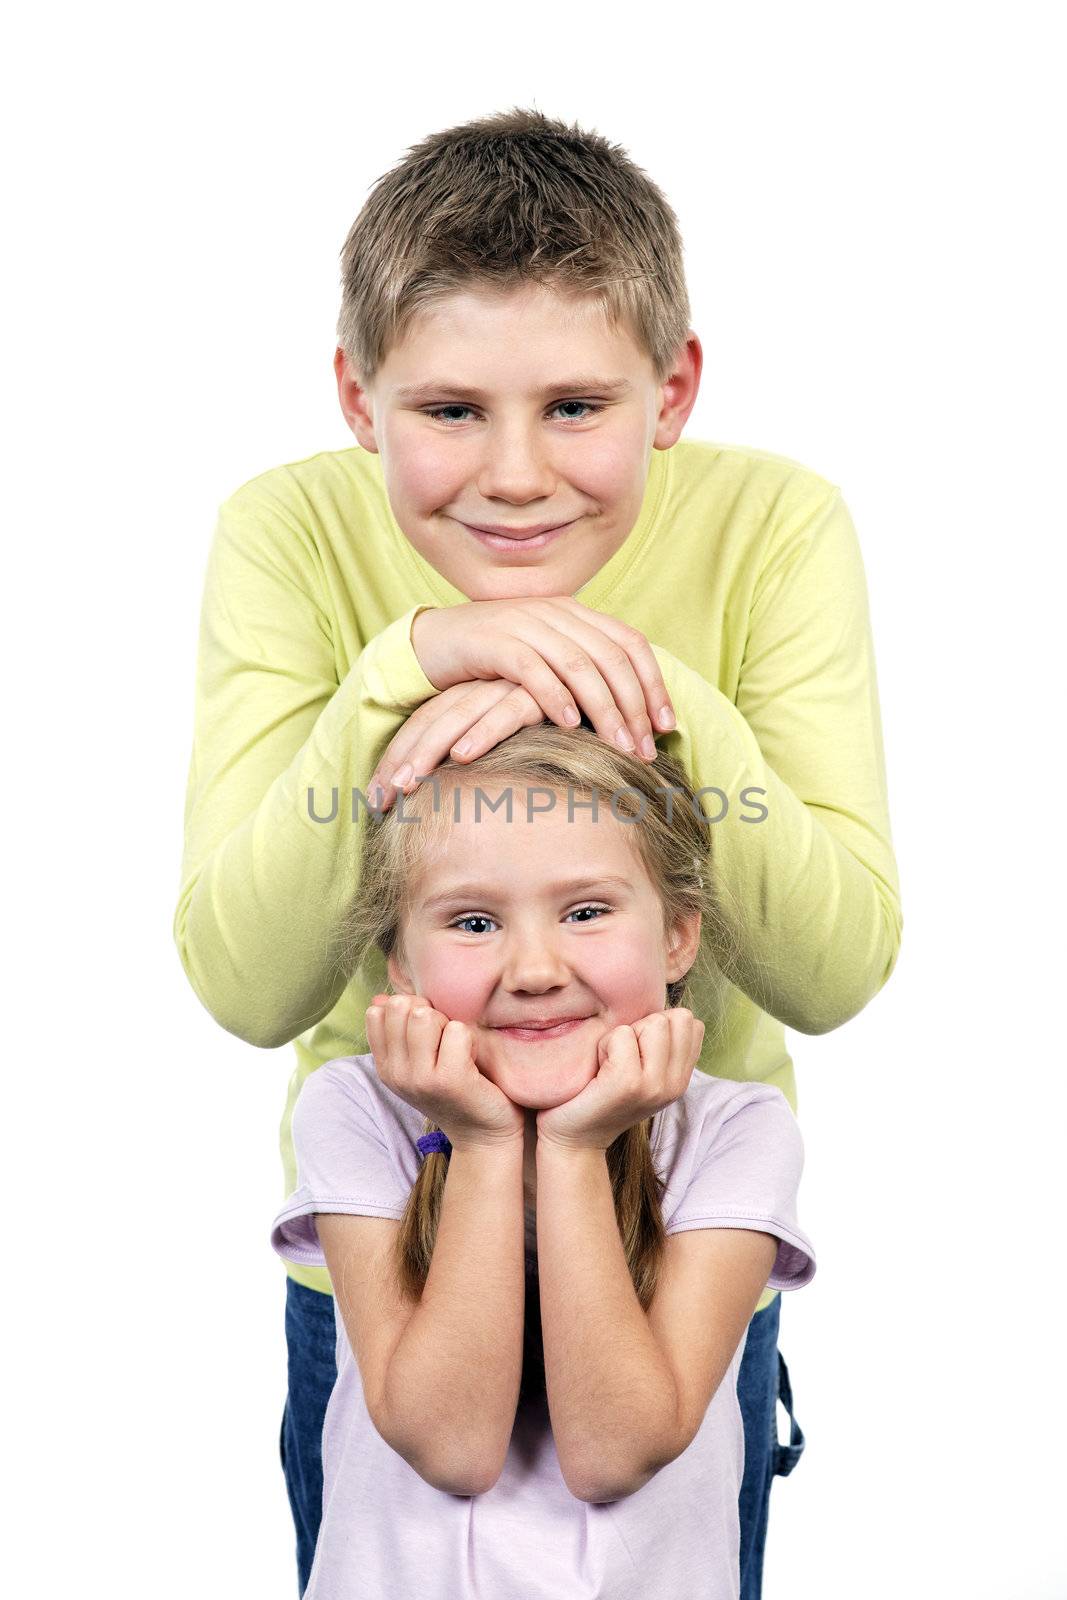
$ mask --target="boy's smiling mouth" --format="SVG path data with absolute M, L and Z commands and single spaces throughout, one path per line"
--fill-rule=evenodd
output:
M 511 552 L 522 552 L 536 550 L 547 547 L 561 533 L 573 525 L 573 521 L 551 525 L 535 525 L 531 531 L 518 530 L 508 531 L 488 525 L 473 525 L 461 521 L 461 526 L 486 548 Z

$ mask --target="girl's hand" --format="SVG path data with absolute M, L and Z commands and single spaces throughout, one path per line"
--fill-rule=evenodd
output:
M 651 1014 L 630 1025 L 619 1025 L 601 1038 L 598 1045 L 599 1067 L 595 1077 L 573 1100 L 537 1114 L 538 1140 L 569 1148 L 607 1149 L 618 1135 L 682 1097 L 689 1085 L 704 1037 L 704 1024 L 684 1007 L 673 1007 Z
M 464 682 L 451 686 L 413 710 L 382 755 L 367 786 L 366 800 L 384 811 L 389 809 L 398 790 L 411 791 L 420 779 L 430 776 L 453 748 L 473 729 L 479 729 L 479 755 L 523 727 L 538 724 L 545 719 L 540 707 L 525 690 L 506 680 Z M 391 781 L 405 768 L 409 769 L 400 784 Z
M 448 1019 L 419 995 L 378 996 L 366 1012 L 367 1037 L 380 1079 L 399 1097 L 434 1121 L 455 1147 L 498 1144 L 525 1135 L 525 1114 L 476 1067 L 473 1031 L 463 1022 Z
M 576 725 L 582 710 L 601 739 L 637 752 L 649 761 L 655 758 L 654 734 L 675 726 L 669 698 L 654 652 L 645 636 L 637 629 L 564 595 L 470 602 L 446 608 L 427 608 L 415 617 L 410 638 L 426 677 L 440 689 L 472 679 L 505 679 L 525 689 L 547 718 L 564 727 Z M 477 729 L 472 735 L 471 760 L 497 742 Z

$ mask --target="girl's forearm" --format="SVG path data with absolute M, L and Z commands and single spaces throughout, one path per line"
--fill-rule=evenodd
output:
M 572 1493 L 583 1500 L 609 1500 L 634 1492 L 672 1458 L 678 1403 L 676 1388 L 633 1287 L 616 1221 L 606 1157 L 600 1150 L 566 1150 L 542 1141 L 537 1145 L 537 1235 L 541 1317 L 549 1411 L 562 1474 Z
M 502 1471 L 513 1426 L 521 1378 L 524 1304 L 523 1140 L 511 1144 L 492 1148 L 454 1148 L 450 1157 L 436 1242 L 422 1298 L 410 1317 L 387 1369 L 384 1396 L 391 1442 L 426 1480 L 449 1493 L 485 1493 Z

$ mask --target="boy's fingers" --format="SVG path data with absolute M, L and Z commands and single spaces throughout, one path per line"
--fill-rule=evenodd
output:
M 647 710 L 645 690 L 629 652 L 630 635 L 624 631 L 619 638 L 615 632 L 587 621 L 579 614 L 566 614 L 557 620 L 558 631 L 572 654 L 576 648 L 592 663 L 596 674 L 588 690 L 570 681 L 571 691 L 593 723 L 599 736 L 627 747 L 619 737 L 620 731 L 635 753 L 648 761 L 655 758 L 654 727 Z M 594 703 L 587 706 L 585 694 L 594 696 Z M 599 706 L 595 697 L 601 696 L 600 684 L 604 687 Z
M 448 753 L 465 764 L 475 760 L 522 727 L 538 725 L 545 720 L 543 710 L 525 689 L 513 687 L 508 695 L 463 733 L 462 737 L 451 746 Z
M 614 641 L 625 653 L 640 687 L 643 703 L 637 715 L 643 714 L 653 731 L 666 732 L 675 725 L 674 710 L 656 656 L 648 639 L 637 629 L 608 614 L 595 611 L 566 595 L 552 601 L 573 617 L 578 623 L 595 629 Z M 628 710 L 628 724 L 640 747 L 634 720 L 630 713 L 632 706 Z M 665 721 L 662 715 L 664 710 L 668 714 Z
M 494 679 L 487 682 L 479 681 L 464 686 L 466 692 L 424 725 L 417 743 L 408 753 L 407 760 L 413 771 L 401 786 L 406 789 L 422 777 L 429 777 L 457 746 L 461 746 L 473 728 L 511 699 L 518 692 L 510 680 Z M 522 724 L 515 721 L 515 707 L 502 720 L 511 722 L 510 732 Z M 468 751 L 464 750 L 461 755 L 469 759 Z M 538 707 L 537 716 L 542 716 Z
M 551 623 L 534 612 L 523 612 L 516 620 L 514 633 L 495 635 L 487 642 L 487 657 L 496 671 L 506 671 L 530 693 L 551 720 L 562 726 L 568 726 L 564 712 L 572 703 L 586 715 L 600 739 L 629 751 L 638 747 L 627 725 L 626 709 L 644 701 L 624 653 L 602 633 L 556 612 Z M 601 672 L 602 660 L 608 676 Z
M 514 686 L 510 680 L 493 679 L 473 681 L 443 691 L 413 711 L 382 755 L 368 784 L 367 800 L 375 801 L 375 788 L 380 785 L 383 792 L 381 809 L 388 809 L 399 788 L 392 780 L 406 765 L 412 769 L 401 785 L 405 790 L 415 786 L 417 779 L 432 772 L 450 749 L 486 710 L 510 694 Z
M 516 620 L 515 631 L 496 631 L 486 637 L 481 657 L 486 671 L 524 689 L 538 704 L 546 718 L 563 728 L 578 725 L 581 708 L 594 722 L 593 707 L 611 703 L 611 697 L 593 662 L 584 657 L 569 669 L 572 676 L 583 674 L 579 679 L 584 699 L 575 692 L 575 685 L 568 680 L 568 657 L 574 662 L 575 652 L 564 636 L 537 617 L 524 612 Z
M 497 652 L 503 643 L 502 659 L 511 664 L 507 667 L 553 719 L 563 725 L 564 719 L 554 708 L 566 706 L 569 698 L 559 699 L 552 680 L 557 680 L 593 725 L 598 736 L 613 745 L 654 760 L 655 750 L 652 725 L 646 713 L 644 691 L 625 649 L 608 632 L 587 621 L 580 611 L 570 611 L 546 601 L 543 612 L 532 607 L 520 609 L 509 623 L 512 635 L 491 636 L 487 643 L 486 658 L 495 664 Z

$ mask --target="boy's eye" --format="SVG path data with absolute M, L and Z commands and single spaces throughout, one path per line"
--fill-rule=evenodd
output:
M 446 425 L 456 425 L 466 420 L 466 415 L 472 411 L 471 407 L 457 403 L 429 409 L 424 413 L 429 417 Z M 571 409 L 561 419 L 567 421 L 584 421 L 587 416 L 599 412 L 603 407 L 599 404 L 577 400 L 567 400 L 558 403 L 550 409 L 561 412 L 564 408 L 580 408 L 582 413 L 578 415 Z
M 435 420 L 447 423 L 454 423 L 464 418 L 449 414 L 458 412 L 467 413 L 471 408 L 457 404 L 437 408 L 427 411 L 426 415 Z
M 484 914 L 470 914 L 466 916 L 455 920 L 447 926 L 465 931 L 471 931 L 463 926 L 468 923 L 490 923 L 495 920 Z M 576 916 L 589 912 L 600 914 L 609 914 L 611 907 L 596 905 L 588 905 L 575 908 L 567 917 Z

